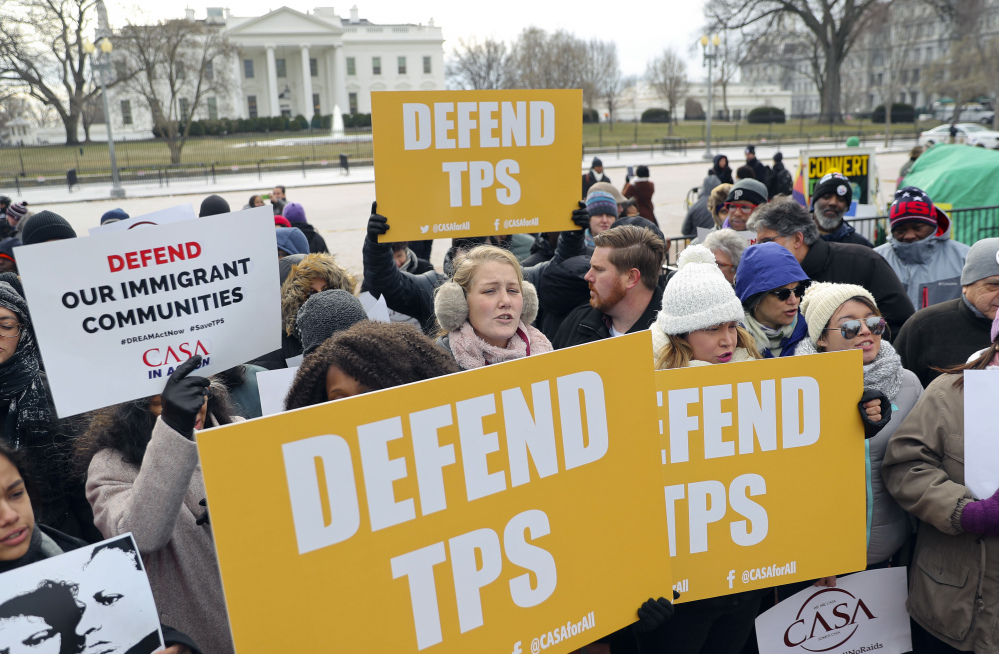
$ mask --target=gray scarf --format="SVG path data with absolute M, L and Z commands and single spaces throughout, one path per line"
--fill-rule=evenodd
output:
M 877 357 L 869 364 L 864 364 L 864 387 L 880 391 L 890 400 L 894 400 L 901 388 L 903 370 L 900 357 L 889 342 L 882 340 Z M 795 356 L 799 356 L 818 353 L 810 337 L 801 341 L 796 349 Z
M 754 337 L 756 341 L 758 350 L 761 354 L 768 348 L 774 357 L 780 357 L 782 351 L 781 342 L 792 335 L 798 319 L 797 314 L 793 323 L 775 330 L 764 325 L 756 320 L 751 311 L 745 313 L 744 325 L 747 329 Z

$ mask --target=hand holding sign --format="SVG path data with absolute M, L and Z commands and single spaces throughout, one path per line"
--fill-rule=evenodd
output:
M 367 228 L 368 238 L 374 242 L 378 242 L 378 237 L 384 234 L 389 230 L 388 219 L 384 216 L 377 214 L 377 201 L 373 201 L 371 208 L 371 215 L 370 215 Z
M 164 422 L 174 430 L 189 437 L 197 425 L 199 414 L 204 405 L 207 387 L 211 384 L 207 378 L 188 375 L 200 367 L 202 359 L 201 355 L 195 355 L 179 366 L 169 378 L 162 393 L 162 417 Z
M 586 229 L 589 227 L 590 217 L 585 204 L 583 201 L 578 201 L 578 208 L 573 210 L 572 215 L 572 222 L 581 229 Z

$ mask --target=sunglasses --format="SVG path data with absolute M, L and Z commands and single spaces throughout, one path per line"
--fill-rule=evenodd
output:
M 782 302 L 788 300 L 792 293 L 799 299 L 805 294 L 806 290 L 810 286 L 810 281 L 800 283 L 793 289 L 784 288 L 768 292 L 777 297 Z
M 844 338 L 849 340 L 855 338 L 860 332 L 862 328 L 862 323 L 865 323 L 873 335 L 879 335 L 883 334 L 887 327 L 885 320 L 881 317 L 874 316 L 862 320 L 849 320 L 844 322 L 837 328 L 826 328 L 825 331 L 834 331 L 839 330 Z

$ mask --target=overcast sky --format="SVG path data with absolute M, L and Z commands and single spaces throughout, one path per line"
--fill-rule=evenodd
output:
M 644 73 L 646 62 L 666 47 L 671 47 L 687 59 L 690 79 L 697 80 L 705 76 L 699 53 L 689 49 L 701 34 L 704 0 L 672 0 L 668 2 L 617 3 L 611 0 L 509 0 L 494 2 L 470 2 L 466 0 L 431 0 L 427 3 L 410 0 L 347 0 L 342 4 L 333 4 L 338 16 L 347 17 L 351 6 L 356 1 L 360 16 L 376 23 L 427 23 L 431 18 L 443 29 L 446 54 L 451 51 L 460 39 L 491 37 L 511 42 L 524 27 L 534 25 L 550 31 L 563 28 L 582 38 L 596 38 L 617 43 L 622 72 L 626 75 Z M 143 11 L 151 18 L 183 17 L 185 5 L 195 10 L 197 18 L 203 18 L 207 6 L 226 6 L 222 0 L 177 0 L 163 3 L 143 2 Z M 242 0 L 230 8 L 235 16 L 258 16 L 285 5 L 304 12 L 324 3 L 319 0 Z M 128 15 L 135 16 L 134 2 L 107 0 L 112 27 L 119 27 Z

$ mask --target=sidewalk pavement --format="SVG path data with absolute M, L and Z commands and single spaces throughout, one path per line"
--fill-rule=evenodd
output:
M 255 173 L 222 177 L 215 185 L 201 179 L 171 181 L 167 187 L 157 183 L 143 184 L 130 184 L 123 187 L 128 198 L 139 198 L 196 195 L 241 191 L 260 191 L 268 186 Z M 686 153 L 649 151 L 648 146 L 627 147 L 617 154 L 616 148 L 603 152 L 590 154 L 580 163 L 582 172 L 588 170 L 593 156 L 600 157 L 606 169 L 623 169 L 640 165 L 657 166 L 703 163 L 710 165 L 704 158 L 703 145 L 692 145 Z M 110 186 L 89 186 L 79 187 L 71 192 L 64 186 L 29 188 L 18 195 L 11 189 L 0 188 L 0 192 L 33 204 L 45 204 L 102 201 L 110 198 Z M 368 183 L 375 182 L 373 167 L 351 167 L 350 175 L 343 175 L 338 169 L 324 170 L 309 170 L 301 180 L 295 179 L 295 187 Z M 808 146 L 804 144 L 781 144 L 788 170 L 795 170 L 791 163 L 806 146 L 815 150 L 844 147 L 841 143 L 831 142 L 816 142 Z M 878 153 L 905 152 L 915 144 L 913 140 L 895 141 L 891 147 L 873 146 Z M 715 153 L 727 154 L 734 170 L 735 164 L 744 160 L 742 147 L 714 148 Z M 769 164 L 778 147 L 759 143 L 756 148 L 758 158 Z M 285 179 L 291 180 L 287 175 L 281 175 Z

